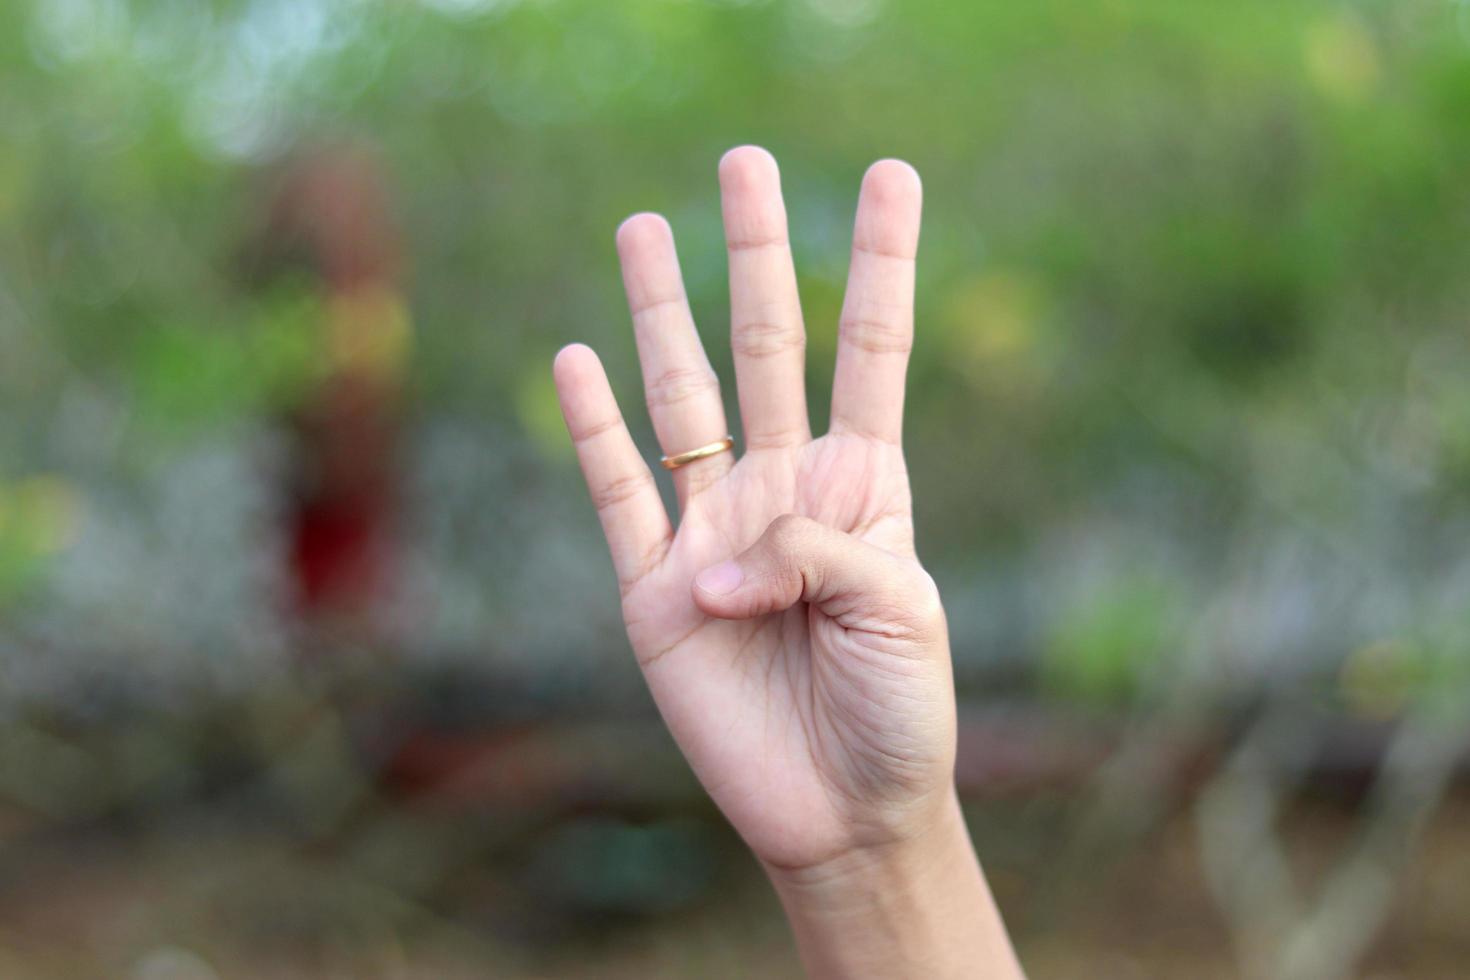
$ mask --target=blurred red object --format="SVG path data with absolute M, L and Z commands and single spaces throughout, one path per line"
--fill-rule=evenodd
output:
M 387 186 L 372 156 L 356 147 L 334 147 L 311 151 L 287 167 L 271 198 L 261 251 L 268 260 L 306 274 L 321 294 L 320 348 L 326 361 L 320 382 L 304 394 L 291 416 L 293 439 L 287 476 L 289 570 L 297 614 L 306 622 L 369 641 L 380 634 L 393 589 L 398 480 L 397 459 L 400 380 L 407 361 L 411 329 L 402 296 L 404 276 L 400 236 L 391 216 Z

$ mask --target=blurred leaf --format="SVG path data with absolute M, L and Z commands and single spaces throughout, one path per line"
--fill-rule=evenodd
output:
M 1178 642 L 1177 619 L 1179 608 L 1175 591 L 1164 583 L 1144 578 L 1130 579 L 1125 577 L 1075 607 L 1060 610 L 1044 653 L 1041 676 L 1047 689 L 1055 694 L 1105 704 L 1131 699 L 1143 690 L 1150 674 L 1165 671 L 1172 646 Z

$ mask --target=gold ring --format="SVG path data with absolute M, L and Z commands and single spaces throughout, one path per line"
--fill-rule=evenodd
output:
M 670 456 L 666 455 L 661 457 L 661 463 L 664 468 L 671 471 L 698 460 L 706 458 L 732 449 L 734 444 L 734 436 L 728 435 L 722 439 L 685 452 Z

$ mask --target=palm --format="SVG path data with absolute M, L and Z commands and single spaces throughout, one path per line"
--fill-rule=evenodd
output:
M 865 183 L 834 391 L 833 432 L 811 440 L 802 388 L 802 329 L 774 164 L 761 151 L 741 150 L 728 155 L 721 169 L 731 261 L 732 331 L 748 451 L 737 463 L 727 453 L 680 468 L 674 475 L 683 515 L 674 533 L 618 419 L 599 367 L 579 354 L 558 366 L 558 389 L 615 557 L 630 639 L 661 711 L 703 783 L 758 853 L 776 863 L 805 864 L 851 843 L 849 803 L 903 789 L 891 746 L 871 733 L 903 741 L 905 720 L 885 707 L 886 691 L 915 681 L 873 667 L 846 630 L 804 603 L 774 614 L 736 621 L 709 617 L 694 603 L 690 584 L 698 572 L 743 551 L 781 514 L 806 516 L 898 556 L 913 557 L 909 488 L 901 450 L 902 378 L 911 330 L 912 250 L 917 231 L 917 186 L 907 168 L 873 172 Z M 726 430 L 719 395 L 688 316 L 668 228 L 660 219 L 640 215 L 624 225 L 619 241 L 655 428 L 666 452 L 674 453 L 718 439 Z
M 753 620 L 732 622 L 707 617 L 692 603 L 689 584 L 696 573 L 750 545 L 778 515 L 790 513 L 811 517 L 893 551 L 910 551 L 909 498 L 905 471 L 897 448 L 855 435 L 829 435 L 795 450 L 746 455 L 726 476 L 691 500 L 665 561 L 630 590 L 623 603 L 631 638 L 649 682 L 674 731 L 712 795 L 759 852 L 780 863 L 800 864 L 842 845 L 843 802 L 880 776 L 874 765 L 827 734 L 862 723 L 846 715 L 874 713 L 876 707 L 844 673 L 820 669 L 843 661 L 830 647 L 843 635 L 815 611 L 801 606 Z M 803 828 L 799 838 L 789 828 Z

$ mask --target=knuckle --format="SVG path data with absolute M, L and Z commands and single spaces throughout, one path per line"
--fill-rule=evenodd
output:
M 613 479 L 592 489 L 591 496 L 595 508 L 599 513 L 626 501 L 654 486 L 652 475 L 645 471 Z
M 804 331 L 787 323 L 776 321 L 758 320 L 741 324 L 732 333 L 732 347 L 736 355 L 752 359 L 765 359 L 783 354 L 804 352 L 806 346 Z
M 907 319 L 894 321 L 872 316 L 847 316 L 839 322 L 839 336 L 842 342 L 866 352 L 878 354 L 889 353 L 908 354 L 913 347 L 913 330 Z
M 911 593 L 909 600 L 910 618 L 916 628 L 927 630 L 942 628 L 945 619 L 941 594 L 937 583 L 927 571 L 920 566 L 910 588 Z
M 906 567 L 898 565 L 887 566 L 888 574 L 885 582 L 876 586 L 866 598 L 864 623 L 869 631 L 925 649 L 945 638 L 947 628 L 939 591 L 931 576 L 921 568 L 909 562 L 905 562 Z
M 810 533 L 810 519 L 793 514 L 783 514 L 775 519 L 770 525 L 767 532 L 767 538 L 778 551 L 790 551 L 799 545 Z
M 696 367 L 671 367 L 651 378 L 646 385 L 646 399 L 650 408 L 668 407 L 699 396 L 718 392 L 719 385 L 713 370 L 706 366 Z

